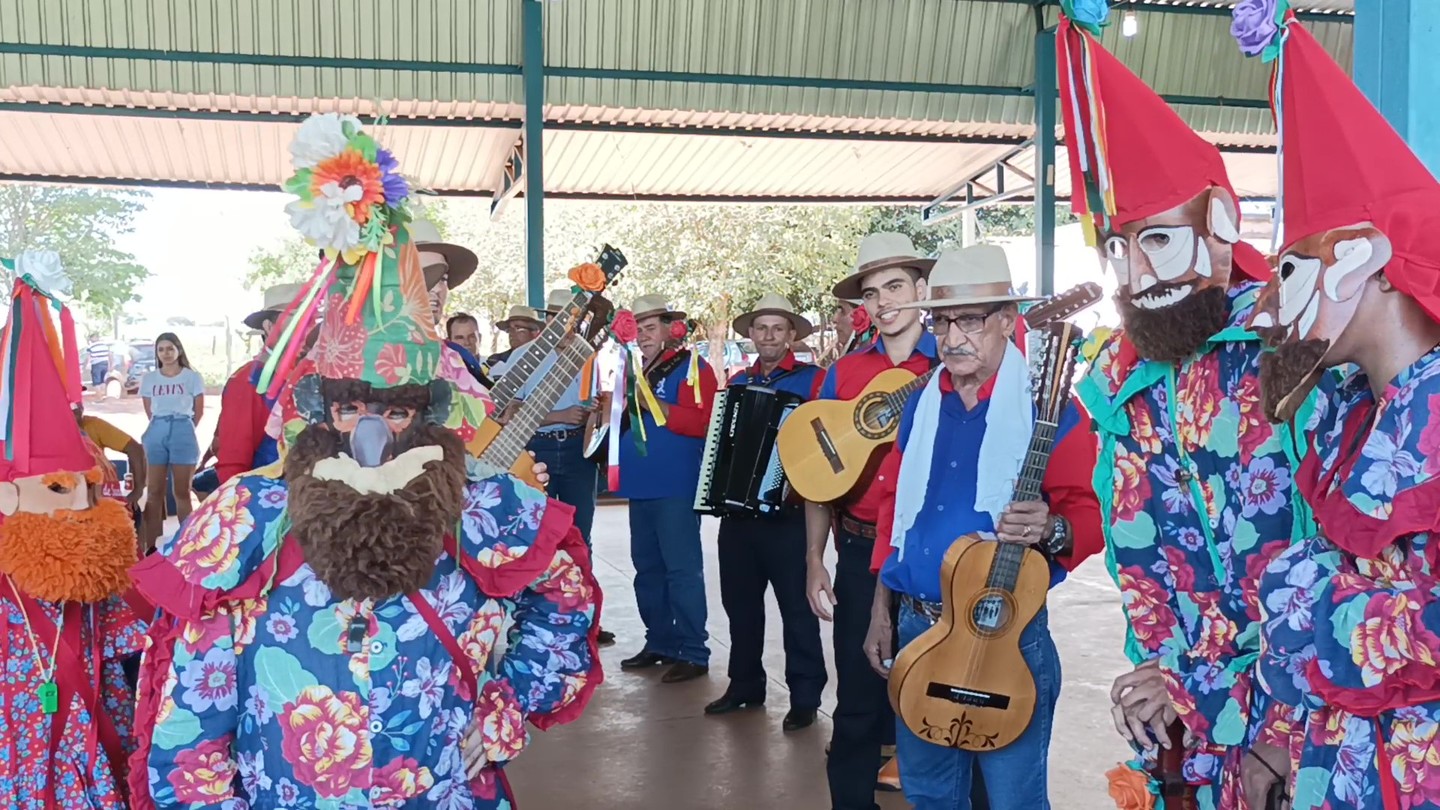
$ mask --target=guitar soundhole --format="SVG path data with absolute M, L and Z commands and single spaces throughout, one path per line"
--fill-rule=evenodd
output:
M 976 634 L 985 637 L 997 635 L 1003 632 L 1010 623 L 1014 612 L 1014 607 L 1010 599 L 1003 592 L 987 591 L 981 594 L 972 602 L 970 613 L 972 628 Z
M 899 411 L 887 401 L 887 393 L 875 392 L 862 397 L 857 407 L 855 425 L 857 432 L 869 439 L 881 439 L 893 432 L 900 415 Z

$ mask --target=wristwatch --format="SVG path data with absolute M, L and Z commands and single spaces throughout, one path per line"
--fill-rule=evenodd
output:
M 1072 550 L 1068 523 L 1064 518 L 1057 516 L 1051 516 L 1050 538 L 1044 541 L 1042 548 L 1049 555 L 1053 557 L 1063 556 Z

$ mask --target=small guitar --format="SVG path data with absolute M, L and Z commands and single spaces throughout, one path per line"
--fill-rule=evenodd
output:
M 611 392 L 601 392 L 596 394 L 594 411 L 588 417 L 585 426 L 583 456 L 598 461 L 606 458 L 607 441 L 609 422 L 609 414 L 613 396 Z
M 913 733 L 931 743 L 972 751 L 993 751 L 1007 746 L 1023 734 L 1031 721 L 1036 701 L 1036 687 L 1019 647 L 1020 634 L 1045 604 L 1050 577 L 1047 561 L 1039 552 L 1020 544 L 997 542 L 990 535 L 972 534 L 957 539 L 945 555 L 941 569 L 942 613 L 938 622 L 901 651 L 890 674 L 889 689 L 893 708 Z M 1046 327 L 1042 350 L 1034 357 L 1036 424 L 1014 495 L 1016 501 L 1040 499 L 1042 481 L 1062 413 L 1070 399 L 1069 391 L 1082 335 L 1073 325 L 1062 322 Z
M 927 384 L 934 370 L 920 375 L 895 367 L 876 376 L 858 397 L 850 400 L 814 400 L 798 407 L 781 427 L 777 440 L 781 462 L 794 490 L 807 501 L 826 504 L 841 499 L 853 489 L 879 449 L 893 442 L 907 397 Z M 1079 312 L 1099 300 L 1102 292 L 1098 284 L 1088 282 L 1032 307 L 1024 316 L 1027 326 L 1034 331 Z
M 1160 784 L 1160 795 L 1164 800 L 1166 810 L 1199 810 L 1198 798 L 1196 788 L 1188 783 L 1183 772 L 1183 767 L 1186 750 L 1184 746 L 1185 729 L 1181 721 L 1177 720 L 1166 727 L 1169 748 L 1160 747 L 1156 763 L 1150 773 Z M 1268 800 L 1264 810 L 1271 810 L 1272 805 Z M 1280 810 L 1277 802 L 1273 810 Z

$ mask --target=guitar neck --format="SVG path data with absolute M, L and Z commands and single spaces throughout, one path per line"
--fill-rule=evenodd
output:
M 1042 496 L 1042 484 L 1055 441 L 1057 427 L 1056 423 L 1040 420 L 1035 423 L 1029 447 L 1014 491 L 1014 501 L 1025 501 L 1039 500 Z
M 497 382 L 491 392 L 497 414 L 508 407 L 518 393 L 525 386 L 568 331 L 571 323 L 584 309 L 589 296 L 583 292 L 574 296 L 570 303 L 547 325 L 531 344 L 517 351 L 519 355 L 515 362 Z
M 919 376 L 887 395 L 887 399 L 893 407 L 897 409 L 902 408 L 910 396 L 916 391 L 924 387 L 942 366 L 937 366 Z
M 480 459 L 486 463 L 504 469 L 510 468 L 523 454 L 528 443 L 544 420 L 567 390 L 596 348 L 589 342 L 577 335 L 574 341 L 559 348 L 555 355 L 555 362 L 516 412 L 496 435 L 494 441 L 480 453 Z

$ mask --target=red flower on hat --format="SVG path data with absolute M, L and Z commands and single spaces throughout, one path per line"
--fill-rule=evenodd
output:
M 850 317 L 852 329 L 857 333 L 862 333 L 868 330 L 871 326 L 871 320 L 868 311 L 862 306 L 858 306 L 851 312 Z
M 682 340 L 687 337 L 689 331 L 686 324 L 682 321 L 677 320 L 672 322 L 670 326 L 670 335 L 672 339 L 678 340 Z
M 610 330 L 615 339 L 622 343 L 629 343 L 635 341 L 638 335 L 638 327 L 633 312 L 629 310 L 620 310 L 615 315 L 610 326 Z

